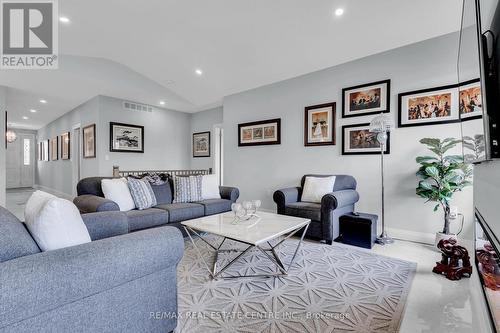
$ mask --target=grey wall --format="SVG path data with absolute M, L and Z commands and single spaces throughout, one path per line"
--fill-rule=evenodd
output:
M 0 86 L 0 139 L 1 137 L 0 144 L 0 205 L 5 206 L 6 200 L 6 160 L 5 137 L 5 112 L 4 112 L 7 108 L 6 96 L 7 94 L 7 88 L 3 86 Z
M 191 134 L 193 133 L 211 131 L 211 157 L 192 157 L 192 135 L 191 138 L 191 150 L 190 154 L 191 158 L 190 165 L 191 169 L 206 169 L 214 167 L 214 152 L 215 146 L 214 129 L 214 125 L 222 124 L 223 120 L 223 108 L 222 106 L 192 114 L 191 117 Z
M 79 124 L 83 127 L 90 124 L 96 124 L 96 158 L 82 159 L 81 177 L 100 176 L 112 176 L 112 165 L 117 165 L 123 170 L 181 169 L 187 169 L 190 165 L 190 137 L 191 131 L 190 122 L 191 114 L 157 108 L 152 113 L 129 111 L 123 109 L 121 99 L 104 96 L 96 96 L 38 131 L 37 142 L 55 137 L 67 131 L 71 131 L 74 125 Z M 60 160 L 54 161 L 37 161 L 35 184 L 71 195 L 73 190 L 72 177 L 72 160 Z M 118 122 L 145 126 L 145 153 L 118 153 L 109 151 L 109 122 Z
M 37 139 L 37 143 L 60 135 L 65 132 L 72 132 L 72 127 L 79 124 L 83 127 L 96 123 L 98 131 L 101 125 L 98 123 L 99 103 L 99 98 L 95 97 L 84 103 L 57 119 L 38 131 Z M 43 161 L 39 161 L 37 156 L 37 167 L 35 171 L 35 184 L 42 186 L 67 194 L 71 195 L 73 190 L 72 179 L 72 160 L 76 157 L 71 154 L 71 160 Z M 83 159 L 81 173 L 82 177 L 97 175 L 99 171 L 98 159 L 92 158 L 90 159 Z
M 373 116 L 341 119 L 341 88 L 391 78 L 391 114 L 397 122 L 397 93 L 443 85 L 457 82 L 456 66 L 458 34 L 452 34 L 386 52 L 306 75 L 230 96 L 224 98 L 224 184 L 239 186 L 242 199 L 263 199 L 263 208 L 276 209 L 271 197 L 275 189 L 298 185 L 300 177 L 305 173 L 352 174 L 357 180 L 361 199 L 357 207 L 361 211 L 380 214 L 380 157 L 371 155 L 342 156 L 341 151 L 342 140 L 341 125 L 368 123 Z M 442 228 L 442 213 L 432 213 L 433 204 L 427 204 L 415 195 L 417 165 L 414 157 L 427 153 L 424 147 L 417 142 L 422 137 L 460 137 L 460 124 L 447 124 L 396 129 L 391 135 L 391 153 L 386 160 L 386 223 L 398 236 L 414 239 L 430 240 L 431 234 Z M 336 146 L 303 147 L 304 106 L 337 101 Z M 247 147 L 238 148 L 237 143 L 237 123 L 280 117 L 282 121 L 282 145 Z M 467 228 L 470 232 L 472 191 L 468 189 L 457 195 L 455 202 L 467 217 Z M 455 231 L 458 227 L 456 222 L 452 227 Z
M 112 165 L 118 165 L 121 170 L 144 170 L 185 169 L 189 168 L 190 160 L 188 153 L 191 147 L 190 134 L 190 114 L 165 109 L 155 108 L 153 113 L 124 110 L 122 106 L 123 100 L 105 96 L 100 96 L 99 131 L 98 147 L 99 175 L 112 175 Z M 138 153 L 118 153 L 109 151 L 109 122 L 117 122 L 130 124 L 141 125 L 145 127 L 145 149 L 144 154 Z

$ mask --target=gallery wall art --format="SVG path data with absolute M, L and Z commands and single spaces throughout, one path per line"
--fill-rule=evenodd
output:
M 335 145 L 336 131 L 336 103 L 328 103 L 312 106 L 305 107 L 304 120 L 304 146 L 311 146 Z
M 66 132 L 62 134 L 61 135 L 61 158 L 62 160 L 66 160 L 70 159 L 70 132 Z
M 460 102 L 459 106 L 460 116 L 461 121 L 465 121 L 470 120 L 477 119 L 482 117 L 482 97 L 480 79 L 476 79 L 464 82 L 459 84 L 459 98 Z
M 457 84 L 409 92 L 399 94 L 398 103 L 398 127 L 421 126 L 439 124 L 451 123 L 459 121 L 459 92 Z
M 390 80 L 385 80 L 342 89 L 342 117 L 345 118 L 369 115 L 385 112 L 390 112 Z
M 268 145 L 281 144 L 281 118 L 276 118 L 278 119 L 274 119 L 238 124 L 238 146 L 247 146 Z
M 110 152 L 127 152 L 144 153 L 144 126 L 111 122 L 110 125 Z
M 370 125 L 369 123 L 361 123 L 363 124 L 347 125 L 342 127 L 342 155 L 381 154 L 381 148 L 377 138 L 377 133 L 373 133 L 369 131 Z M 385 146 L 384 154 L 390 154 L 390 132 L 388 132 L 387 142 Z
M 97 125 L 93 124 L 87 126 L 83 128 L 83 157 L 86 158 L 95 158 L 96 156 L 96 126 Z
M 193 157 L 210 157 L 210 144 L 211 146 L 210 137 L 210 131 L 205 131 L 207 132 L 203 132 L 193 133 L 193 143 L 192 141 L 193 148 L 192 146 L 193 152 Z
M 57 136 L 51 139 L 50 140 L 50 159 L 51 161 L 55 161 L 58 160 L 59 149 L 58 144 L 59 146 L 59 137 Z

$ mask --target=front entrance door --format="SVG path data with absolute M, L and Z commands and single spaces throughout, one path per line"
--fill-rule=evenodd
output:
M 17 140 L 8 144 L 7 149 L 6 173 L 7 183 L 7 188 L 33 187 L 34 183 L 35 143 L 35 135 L 26 133 L 17 133 Z

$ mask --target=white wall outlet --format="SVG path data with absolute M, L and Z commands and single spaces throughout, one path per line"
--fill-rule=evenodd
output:
M 450 206 L 450 218 L 452 219 L 456 219 L 458 216 L 458 207 L 456 206 Z
M 106 154 L 105 156 L 105 160 L 108 161 L 109 161 L 109 155 Z

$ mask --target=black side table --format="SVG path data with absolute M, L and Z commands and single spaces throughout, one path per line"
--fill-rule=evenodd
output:
M 340 237 L 336 240 L 343 243 L 356 246 L 370 249 L 372 248 L 377 236 L 377 223 L 378 217 L 377 215 L 362 213 L 351 213 L 340 216 L 339 221 Z

